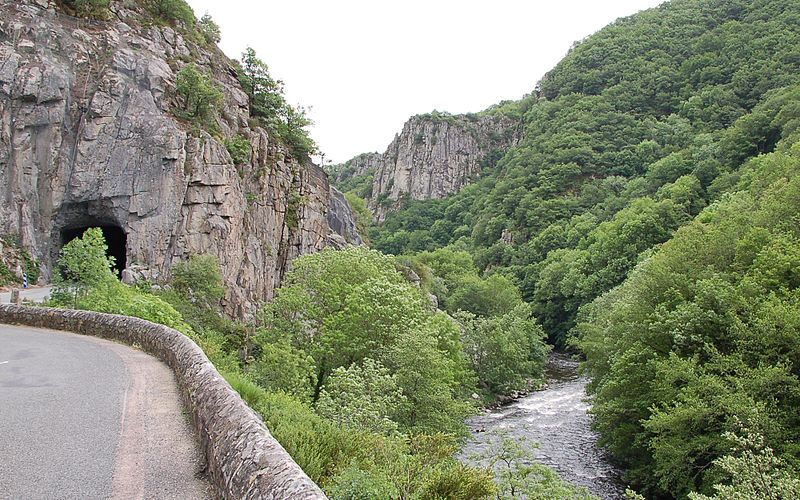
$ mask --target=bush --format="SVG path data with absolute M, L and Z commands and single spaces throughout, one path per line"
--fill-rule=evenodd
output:
M 187 262 L 179 262 L 172 267 L 172 286 L 189 300 L 207 307 L 216 307 L 224 294 L 224 289 L 222 285 L 222 278 L 216 257 L 209 255 L 191 255 Z
M 113 280 L 92 289 L 77 302 L 76 308 L 112 314 L 119 314 L 138 318 L 164 325 L 179 331 L 193 339 L 197 337 L 191 327 L 185 323 L 180 313 L 167 302 L 156 296 L 139 291 L 120 282 L 112 276 Z
M 64 305 L 78 306 L 78 302 L 91 291 L 116 280 L 112 272 L 115 258 L 107 256 L 107 247 L 101 229 L 97 228 L 91 228 L 86 230 L 81 238 L 76 238 L 65 245 L 61 250 L 56 272 L 53 277 L 54 287 L 51 295 L 54 301 Z
M 221 33 L 219 25 L 212 19 L 210 15 L 206 12 L 201 18 L 198 23 L 198 26 L 201 34 L 207 43 L 212 44 L 220 43 L 221 37 Z
M 108 19 L 110 15 L 109 5 L 111 0 L 63 0 L 64 5 L 72 9 L 77 17 L 81 17 L 102 20 Z
M 184 103 L 183 117 L 197 122 L 200 126 L 209 126 L 216 109 L 223 101 L 223 95 L 221 90 L 214 82 L 211 77 L 198 70 L 194 63 L 188 63 L 177 74 L 176 88 Z
M 152 7 L 153 13 L 164 21 L 170 23 L 178 22 L 183 24 L 186 28 L 193 28 L 196 20 L 192 8 L 183 0 L 153 0 Z
M 504 394 L 514 390 L 526 388 L 526 383 L 533 379 L 541 380 L 544 365 L 550 348 L 544 342 L 544 331 L 531 314 L 531 305 L 521 304 L 504 315 L 491 317 L 477 317 L 467 312 L 461 312 L 456 316 L 462 321 L 464 349 L 477 375 L 480 386 L 492 394 Z
M 237 135 L 233 137 L 225 140 L 225 145 L 235 165 L 240 165 L 250 163 L 252 146 L 249 140 L 245 137 L 241 135 Z
M 378 362 L 365 357 L 361 365 L 353 364 L 347 368 L 340 367 L 333 370 L 321 392 L 316 408 L 319 414 L 340 425 L 360 430 L 367 430 L 381 434 L 391 434 L 397 431 L 397 424 L 390 418 L 404 402 L 405 398 L 398 387 L 396 377 L 392 375 Z

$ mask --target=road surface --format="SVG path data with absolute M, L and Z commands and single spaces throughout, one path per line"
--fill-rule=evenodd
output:
M 41 302 L 45 300 L 49 297 L 52 287 L 50 286 L 45 286 L 43 287 L 33 287 L 25 289 L 20 288 L 20 294 L 23 300 L 29 300 L 35 302 Z M 9 303 L 11 299 L 11 294 L 9 290 L 8 292 L 0 292 L 0 303 Z
M 100 339 L 69 333 L 0 324 L 0 499 L 159 498 L 210 498 L 209 485 L 201 474 L 202 464 L 192 428 L 181 404 L 174 375 L 167 366 L 151 356 L 123 345 Z

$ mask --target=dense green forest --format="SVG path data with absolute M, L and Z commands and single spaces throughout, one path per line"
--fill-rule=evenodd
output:
M 797 25 L 800 7 L 792 1 L 678 1 L 620 20 L 576 45 L 562 62 L 546 75 L 538 87 L 538 100 L 523 116 L 525 134 L 520 144 L 483 172 L 481 180 L 446 200 L 412 201 L 371 232 L 373 247 L 389 253 L 406 254 L 452 245 L 471 252 L 480 271 L 512 277 L 532 304 L 552 340 L 562 344 L 579 307 L 621 282 L 644 250 L 669 239 L 676 228 L 692 219 L 702 208 L 732 186 L 731 177 L 747 157 L 773 150 L 790 113 L 781 109 L 793 101 L 792 84 L 798 81 L 800 35 Z M 500 239 L 504 229 L 513 236 L 513 244 Z
M 603 443 L 627 470 L 626 480 L 648 497 L 684 497 L 693 491 L 709 494 L 735 490 L 749 498 L 789 498 L 799 493 L 796 478 L 800 469 L 800 378 L 800 332 L 797 181 L 800 128 L 800 3 L 786 0 L 676 0 L 616 22 L 581 42 L 539 83 L 532 97 L 519 105 L 524 135 L 520 143 L 486 164 L 479 180 L 446 200 L 410 201 L 369 231 L 372 247 L 427 267 L 443 308 L 452 313 L 468 307 L 463 296 L 495 299 L 497 290 L 518 290 L 552 343 L 583 352 L 595 399 L 594 416 Z M 473 278 L 453 280 L 437 262 L 436 255 L 460 256 L 463 268 L 475 268 Z M 364 179 L 345 181 L 354 194 L 364 194 Z M 759 487 L 747 482 L 758 476 L 774 479 Z M 744 470 L 729 465 L 750 456 Z

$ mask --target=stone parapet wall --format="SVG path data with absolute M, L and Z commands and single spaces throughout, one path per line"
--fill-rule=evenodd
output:
M 173 370 L 199 436 L 211 481 L 222 499 L 325 499 L 324 493 L 302 470 L 271 434 L 259 416 L 246 404 L 217 371 L 204 353 L 193 341 L 174 329 L 136 318 L 85 311 L 8 305 L 0 305 L 0 323 L 22 325 L 67 331 L 118 341 L 141 349 L 159 358 Z

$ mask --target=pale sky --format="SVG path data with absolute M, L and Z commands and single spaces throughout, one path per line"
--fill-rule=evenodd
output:
M 309 130 L 327 159 L 339 164 L 362 152 L 383 152 L 410 116 L 435 110 L 457 113 L 476 112 L 502 100 L 518 99 L 533 89 L 537 81 L 565 55 L 573 42 L 587 36 L 620 17 L 661 4 L 664 0 L 409 0 L 392 2 L 375 0 L 187 0 L 199 17 L 208 11 L 222 29 L 221 47 L 228 56 L 238 59 L 245 47 L 251 46 L 269 66 L 272 77 L 284 81 L 288 102 L 311 107 L 310 116 L 316 124 Z

